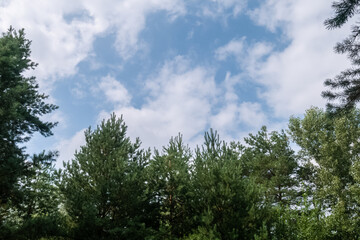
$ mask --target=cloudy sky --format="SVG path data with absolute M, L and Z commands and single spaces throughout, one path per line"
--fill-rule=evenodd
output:
M 128 127 L 128 133 L 131 138 L 140 137 L 144 147 L 160 147 L 167 144 L 170 137 L 182 132 L 185 142 L 192 146 L 202 142 L 204 132 L 211 128 L 216 129 L 224 140 L 240 140 L 250 132 L 256 132 L 263 124 L 274 130 L 285 128 L 290 115 L 300 116 L 311 106 L 324 107 L 325 103 L 320 94 L 323 89 L 323 81 L 349 66 L 346 57 L 333 53 L 333 46 L 347 35 L 350 25 L 332 31 L 326 30 L 323 24 L 324 20 L 332 15 L 331 2 L 326 0 L 122 0 L 0 0 L 0 31 L 5 32 L 11 24 L 16 29 L 24 28 L 28 37 L 32 42 L 32 59 L 39 64 L 36 70 L 26 74 L 36 75 L 42 91 L 51 96 L 49 101 L 58 105 L 60 109 L 45 118 L 59 122 L 52 137 L 46 139 L 36 134 L 28 146 L 28 152 L 38 152 L 44 149 L 57 149 L 61 153 L 57 163 L 71 159 L 76 148 L 84 143 L 83 131 L 90 126 L 95 127 L 103 119 L 109 117 L 112 112 L 122 115 Z

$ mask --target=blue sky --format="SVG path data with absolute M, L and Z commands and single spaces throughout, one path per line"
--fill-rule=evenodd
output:
M 90 126 L 95 127 L 103 119 L 109 117 L 112 112 L 122 115 L 128 127 L 128 134 L 133 139 L 140 137 L 144 147 L 159 148 L 167 144 L 170 137 L 182 133 L 185 141 L 191 146 L 201 145 L 204 132 L 211 128 L 217 129 L 223 139 L 240 141 L 251 132 L 257 132 L 263 124 L 273 131 L 285 128 L 290 115 L 300 116 L 311 106 L 324 107 L 325 103 L 321 96 L 324 80 L 334 76 L 350 65 L 345 56 L 334 54 L 332 47 L 348 33 L 351 23 L 340 29 L 329 31 L 323 25 L 323 21 L 333 14 L 328 0 L 180 0 L 66 0 L 42 1 L 11 0 L 0 2 L 0 31 L 5 32 L 11 25 L 17 29 L 24 27 L 28 38 L 32 40 L 32 59 L 39 64 L 37 70 L 25 73 L 36 76 L 42 91 L 51 96 L 49 101 L 58 105 L 60 109 L 44 119 L 59 122 L 52 137 L 44 138 L 35 134 L 28 146 L 28 152 L 38 152 L 44 149 L 57 149 L 60 153 L 57 165 L 72 158 L 74 151 L 84 144 L 84 130 Z

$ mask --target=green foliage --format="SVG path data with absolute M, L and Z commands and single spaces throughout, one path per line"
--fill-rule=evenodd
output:
M 9 227 L 9 218 L 14 212 L 18 213 L 22 211 L 21 208 L 26 205 L 29 198 L 37 197 L 42 198 L 36 194 L 28 195 L 29 191 L 25 190 L 23 179 L 31 179 L 36 182 L 33 176 L 37 175 L 38 166 L 42 161 L 51 160 L 54 153 L 45 154 L 41 154 L 31 159 L 25 152 L 25 148 L 18 145 L 29 141 L 33 133 L 37 132 L 46 137 L 52 135 L 51 129 L 57 124 L 55 123 L 41 121 L 40 117 L 51 112 L 57 108 L 57 106 L 45 103 L 47 96 L 38 92 L 38 86 L 34 77 L 26 77 L 23 75 L 24 71 L 33 69 L 38 65 L 30 60 L 30 47 L 31 41 L 25 38 L 24 30 L 16 31 L 12 27 L 0 37 L 0 238 L 6 235 L 10 238 L 14 232 L 20 230 L 18 225 Z M 18 216 L 20 222 L 24 221 L 23 216 Z M 34 188 L 33 184 L 28 183 L 27 187 Z
M 216 227 L 212 227 L 215 229 L 213 229 L 210 227 L 200 227 L 195 231 L 196 232 L 191 234 L 187 237 L 183 238 L 185 240 L 201 240 L 205 239 L 212 240 L 219 240 L 221 239 L 219 234 L 216 230 Z
M 295 141 L 301 148 L 300 152 L 301 156 L 313 170 L 313 176 L 310 177 L 313 188 L 313 198 L 319 202 L 321 211 L 329 215 L 326 219 L 326 223 L 330 234 L 327 239 L 334 239 L 338 238 L 355 239 L 359 234 L 357 226 L 359 221 L 357 216 L 360 209 L 352 190 L 359 184 L 354 177 L 359 160 L 360 146 L 358 140 L 360 136 L 360 111 L 353 111 L 343 116 L 331 117 L 320 109 L 312 108 L 306 112 L 304 119 L 292 118 L 289 125 L 290 132 Z
M 331 89 L 322 93 L 322 96 L 330 101 L 328 104 L 328 111 L 335 113 L 349 110 L 355 107 L 360 100 L 360 89 L 359 78 L 360 70 L 359 68 L 360 60 L 359 56 L 360 46 L 357 40 L 360 33 L 360 28 L 358 24 L 352 27 L 352 31 L 349 37 L 336 45 L 335 50 L 338 53 L 343 54 L 347 54 L 352 63 L 353 67 L 343 71 L 334 78 L 325 80 L 325 85 Z M 359 12 L 360 0 L 342 0 L 337 2 L 334 2 L 332 6 L 335 11 L 335 15 L 325 21 L 325 24 L 328 29 L 339 28 L 344 24 L 355 14 Z
M 302 240 L 319 239 L 358 239 L 360 235 L 359 207 L 360 199 L 360 164 L 358 158 L 360 151 L 360 112 L 356 110 L 342 115 L 332 116 L 320 109 L 310 108 L 303 118 L 290 118 L 288 133 L 299 148 L 296 154 L 292 149 L 288 134 L 284 131 L 268 133 L 265 126 L 256 134 L 250 134 L 245 140 L 246 146 L 233 142 L 226 144 L 215 131 L 206 132 L 204 144 L 192 152 L 183 142 L 181 135 L 170 139 L 169 144 L 160 152 L 156 150 L 153 155 L 140 149 L 140 141 L 132 143 L 126 135 L 126 127 L 122 119 L 112 115 L 110 119 L 101 123 L 94 131 L 90 127 L 85 133 L 86 143 L 75 155 L 74 159 L 64 164 L 65 168 L 57 172 L 44 160 L 55 156 L 43 154 L 34 156 L 31 175 L 23 176 L 19 184 L 24 199 L 15 206 L 8 208 L 1 237 L 8 239 L 37 239 L 41 238 L 78 239 L 245 239 L 297 239 Z
M 328 239 L 326 230 L 325 215 L 318 206 L 315 202 L 311 202 L 305 194 L 301 202 L 296 206 L 277 209 L 277 220 L 274 224 L 275 228 L 275 235 L 274 239 L 280 239 L 313 240 Z
M 296 158 L 294 152 L 290 147 L 288 137 L 284 131 L 280 133 L 274 132 L 268 134 L 266 127 L 262 127 L 262 129 L 255 135 L 250 134 L 245 140 L 248 146 L 246 149 L 243 157 L 245 165 L 246 173 L 255 183 L 260 185 L 263 190 L 264 197 L 268 203 L 291 204 L 296 198 L 296 193 L 295 188 L 297 184 L 296 174 L 298 169 Z
M 341 27 L 341 26 L 347 22 L 349 18 L 351 18 L 354 14 L 358 12 L 359 8 L 360 1 L 358 0 L 341 0 L 337 2 L 333 2 L 332 6 L 335 11 L 335 15 L 331 18 L 327 19 L 325 22 L 325 26 L 330 29 L 337 28 Z
M 8 239 L 38 239 L 41 237 L 62 236 L 66 236 L 66 222 L 65 215 L 60 212 L 61 201 L 59 191 L 55 184 L 57 178 L 55 172 L 55 170 L 50 161 L 34 164 L 31 168 L 31 174 L 22 177 L 19 185 L 21 186 L 19 190 L 22 194 L 22 201 L 16 205 L 11 205 L 4 220 L 4 229 L 2 237 Z M 52 157 L 42 154 L 38 156 L 34 156 L 33 161 L 37 161 L 38 158 L 46 157 L 47 158 Z
M 149 175 L 149 188 L 152 194 L 152 202 L 155 203 L 159 211 L 158 214 L 160 230 L 158 238 L 165 239 L 179 238 L 192 229 L 192 223 L 191 214 L 192 216 L 191 205 L 192 193 L 190 177 L 190 163 L 191 153 L 189 148 L 184 145 L 181 134 L 179 136 L 175 138 L 171 138 L 168 146 L 164 147 L 162 155 L 157 151 L 156 151 L 148 169 Z
M 64 165 L 65 169 L 60 173 L 61 177 L 60 189 L 65 198 L 65 207 L 74 225 L 74 238 L 79 239 L 137 239 L 144 238 L 151 221 L 150 217 L 143 214 L 147 209 L 147 201 L 144 169 L 148 162 L 148 155 L 139 149 L 140 144 L 139 139 L 133 144 L 126 135 L 126 127 L 121 118 L 117 119 L 113 114 L 110 119 L 102 122 L 93 132 L 90 128 L 85 132 L 86 145 L 81 147 L 80 151 L 75 154 L 75 158 Z
M 233 143 L 229 146 L 220 140 L 218 134 L 212 130 L 205 134 L 205 141 L 204 145 L 196 150 L 193 173 L 194 194 L 195 215 L 200 224 L 198 229 L 194 232 L 195 236 L 201 236 L 205 234 L 222 239 L 251 239 L 259 227 L 259 219 L 265 212 L 263 208 L 259 205 L 258 193 L 250 179 L 244 177 L 241 156 L 243 148 L 240 144 Z

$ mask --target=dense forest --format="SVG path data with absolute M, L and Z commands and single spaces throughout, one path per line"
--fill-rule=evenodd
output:
M 170 139 L 168 144 L 161 149 L 155 150 L 143 149 L 139 138 L 133 143 L 127 135 L 127 127 L 121 116 L 111 115 L 94 129 L 90 128 L 84 132 L 86 143 L 60 170 L 54 167 L 57 155 L 55 150 L 29 156 L 24 146 L 36 131 L 46 137 L 51 135 L 56 123 L 43 121 L 41 117 L 54 111 L 59 107 L 46 103 L 47 96 L 39 92 L 35 77 L 25 77 L 23 73 L 38 66 L 30 58 L 31 41 L 26 39 L 24 30 L 15 31 L 12 27 L 0 39 L 0 239 L 187 239 L 191 240 L 216 239 L 360 239 L 360 110 L 355 107 L 359 99 L 359 46 L 355 39 L 360 30 L 356 25 L 350 36 L 336 46 L 336 51 L 348 54 L 354 67 L 325 82 L 331 88 L 322 95 L 331 102 L 326 109 L 313 107 L 307 110 L 302 117 L 291 117 L 287 129 L 269 132 L 265 126 L 256 133 L 234 142 L 224 142 L 215 130 L 205 131 L 203 144 L 191 150 L 180 134 Z M 336 15 L 324 23 L 329 28 L 340 27 L 357 12 L 359 1 L 344 1 L 333 4 Z M 339 99 L 339 104 L 332 102 Z

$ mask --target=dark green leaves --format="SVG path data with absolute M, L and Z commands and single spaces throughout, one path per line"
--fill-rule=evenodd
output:
M 31 178 L 34 173 L 35 166 L 26 153 L 24 147 L 20 147 L 19 144 L 29 141 L 33 133 L 38 132 L 44 136 L 48 136 L 52 135 L 52 129 L 57 123 L 45 122 L 40 119 L 42 116 L 51 112 L 57 108 L 57 106 L 45 103 L 47 96 L 38 92 L 38 86 L 34 77 L 26 77 L 22 75 L 24 71 L 33 69 L 38 65 L 30 60 L 30 49 L 31 41 L 25 38 L 24 30 L 15 31 L 11 26 L 9 31 L 3 34 L 0 40 L 0 228 L 10 209 L 24 203 L 24 192 L 18 189 L 25 187 L 19 182 L 21 178 Z M 51 159 L 51 156 L 40 155 L 34 159 L 40 164 L 45 159 Z

